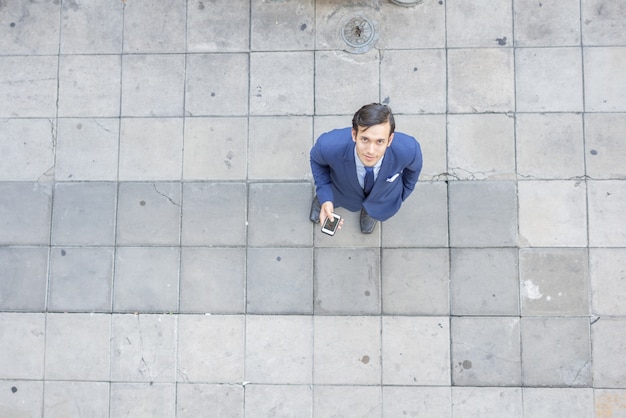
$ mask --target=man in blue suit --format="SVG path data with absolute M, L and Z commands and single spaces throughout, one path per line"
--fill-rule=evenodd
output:
M 385 221 L 399 211 L 403 201 L 412 193 L 422 168 L 422 156 L 420 146 L 414 137 L 395 131 L 395 121 L 390 108 L 382 104 L 372 103 L 364 106 L 356 112 L 352 120 L 352 128 L 337 129 L 320 136 L 310 153 L 310 162 L 316 189 L 316 196 L 313 200 L 310 216 L 312 222 L 322 222 L 333 213 L 335 207 L 342 207 L 352 212 L 361 211 L 360 220 L 361 232 L 367 234 L 372 233 L 378 220 Z

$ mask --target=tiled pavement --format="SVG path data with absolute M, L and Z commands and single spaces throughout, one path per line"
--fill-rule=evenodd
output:
M 626 418 L 626 4 L 621 0 L 426 0 L 419 6 L 401 7 L 384 0 L 37 0 L 1 0 L 0 9 L 0 417 L 369 417 Z M 345 228 L 334 238 L 324 236 L 307 219 L 312 190 L 307 153 L 319 133 L 348 125 L 354 110 L 373 100 L 391 104 L 400 130 L 420 139 L 426 160 L 420 183 L 399 214 L 365 237 L 358 232 L 357 215 L 338 210 L 346 219 Z M 366 17 L 375 27 L 374 49 L 350 54 L 338 30 L 354 16 Z

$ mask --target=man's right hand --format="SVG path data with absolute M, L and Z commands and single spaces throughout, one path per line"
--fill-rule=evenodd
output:
M 321 206 L 320 214 L 319 216 L 321 225 L 323 225 L 326 219 L 332 216 L 332 214 L 334 211 L 334 206 L 331 200 L 326 202 L 324 202 Z

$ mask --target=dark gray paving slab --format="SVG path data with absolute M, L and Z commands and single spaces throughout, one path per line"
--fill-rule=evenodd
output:
M 50 221 L 52 205 L 52 187 L 49 183 L 31 182 L 0 182 L 0 244 L 7 245 L 35 245 L 48 244 L 50 240 Z
M 259 0 L 254 0 L 250 2 L 251 14 L 251 49 L 265 51 L 282 50 L 313 50 L 315 39 L 315 18 L 316 2 L 312 0 L 293 2 L 276 3 Z
M 621 72 L 616 72 L 617 69 L 622 67 L 626 61 L 626 47 L 621 46 L 619 47 L 610 47 L 584 48 L 583 53 L 583 63 L 585 70 L 585 111 L 592 112 L 607 112 L 626 111 L 626 76 Z
M 105 418 L 109 417 L 109 396 L 110 384 L 107 382 L 77 382 L 47 381 L 45 384 L 44 405 L 43 406 L 44 416 L 54 418 L 88 416 L 96 418 Z
M 0 309 L 11 311 L 41 311 L 45 308 L 46 298 L 47 266 L 48 262 L 48 248 L 0 247 L 0 289 Z
M 182 246 L 229 246 L 244 245 L 246 238 L 246 202 L 247 186 L 243 183 L 184 183 L 183 187 L 182 230 Z
M 271 416 L 275 414 L 287 418 L 304 418 L 313 416 L 313 390 L 312 386 L 306 385 L 259 385 L 253 384 L 246 386 L 245 400 L 246 410 L 245 416 L 251 418 L 258 418 Z
M 46 318 L 45 359 L 45 374 L 46 380 L 102 381 L 108 381 L 110 374 L 110 357 L 111 319 L 110 315 L 100 314 L 78 314 L 68 315 L 60 313 L 49 313 Z
M 159 315 L 127 314 L 125 315 L 113 315 L 111 321 L 111 381 L 118 382 L 174 382 L 176 377 L 176 334 L 177 318 L 172 315 Z
M 247 251 L 246 282 L 247 313 L 300 314 L 312 314 L 313 310 L 313 248 L 251 248 Z
M 248 245 L 252 247 L 277 247 L 312 246 L 312 224 L 307 220 L 310 211 L 311 193 L 310 183 L 256 183 L 249 186 L 248 209 Z
M 451 390 L 447 387 L 407 387 L 383 386 L 383 416 L 434 416 L 442 418 L 451 418 Z
M 146 183 L 130 182 L 119 184 L 118 193 L 117 224 L 116 243 L 120 245 L 178 245 L 180 241 L 181 203 L 181 184 L 170 182 Z
M 439 114 L 437 115 L 394 115 L 396 126 L 396 130 L 403 132 L 415 137 L 420 144 L 424 156 L 422 171 L 420 175 L 419 181 L 423 182 L 437 180 L 441 178 L 447 171 L 447 115 Z
M 188 313 L 243 313 L 245 309 L 246 248 L 194 248 L 184 247 L 181 253 L 180 311 Z
M 626 225 L 622 220 L 623 214 L 626 213 L 626 183 L 615 180 L 609 180 L 607 181 L 588 181 L 589 234 L 589 245 L 601 247 L 622 247 L 626 246 Z
M 472 246 L 479 247 L 513 246 L 517 245 L 517 205 L 516 186 L 515 182 L 451 182 L 448 187 L 449 193 L 450 245 L 454 247 Z
M 6 118 L 19 117 L 39 117 L 50 118 L 55 117 L 56 112 L 58 59 L 53 56 L 0 56 L 0 79 L 3 86 L 0 103 L 0 117 Z
M 452 249 L 450 255 L 450 308 L 453 315 L 519 315 L 520 311 L 519 296 L 518 262 L 518 250 L 514 248 L 491 248 L 471 249 Z
M 539 3 L 526 0 L 514 3 L 515 46 L 576 46 L 580 44 L 581 35 L 580 24 L 580 4 L 574 0 L 568 0 L 556 3 Z
M 60 3 L 51 2 L 33 3 L 26 3 L 18 1 L 4 2 L 0 15 L 0 49 L 2 55 L 39 55 L 59 53 L 59 44 L 58 46 L 60 21 Z
M 314 389 L 314 395 L 313 408 L 315 417 L 320 417 L 327 418 L 339 416 L 341 417 L 345 416 L 376 417 L 381 416 L 382 408 L 382 395 L 380 387 L 370 386 L 316 386 Z
M 313 321 L 311 316 L 279 316 L 269 315 L 261 316 L 247 315 L 246 320 L 246 340 L 245 381 L 253 383 L 276 384 L 308 384 L 312 383 L 313 365 Z
M 436 249 L 398 249 L 384 248 L 382 255 L 381 263 L 382 273 L 382 309 L 384 314 L 411 315 L 445 315 L 450 312 L 449 303 L 449 292 L 450 270 L 449 250 L 444 248 Z
M 118 247 L 115 256 L 115 269 L 113 303 L 113 312 L 176 312 L 178 308 L 180 253 L 179 247 Z
M 186 2 L 181 0 L 157 4 L 144 0 L 140 0 L 130 4 L 124 4 L 124 53 L 143 53 L 182 52 L 185 48 L 185 30 Z
M 9 417 L 19 417 L 40 416 L 43 409 L 43 403 L 44 385 L 43 381 L 13 380 L 2 380 L 0 383 L 0 414 Z
M 623 114 L 617 114 L 596 113 L 584 115 L 585 130 L 586 166 L 587 174 L 594 179 L 622 179 L 626 178 L 626 170 L 622 164 L 626 156 L 626 152 L 621 142 L 622 134 L 626 128 L 626 119 Z
M 250 2 L 246 0 L 232 0 L 228 1 L 222 0 L 208 2 L 201 0 L 192 0 L 187 3 L 187 51 L 192 52 L 247 52 L 250 44 Z
M 244 390 L 243 386 L 239 386 L 223 384 L 214 385 L 206 384 L 196 384 L 178 383 L 176 395 L 176 416 L 183 418 L 194 418 L 200 416 L 208 411 L 214 412 L 216 416 L 226 416 L 236 418 L 243 418 L 244 414 Z
M 574 417 L 578 418 L 593 417 L 595 412 L 594 403 L 594 394 L 592 389 L 556 388 L 523 388 L 523 395 L 524 416 L 542 418 L 559 418 Z
M 164 418 L 174 416 L 176 411 L 176 385 L 172 383 L 157 383 L 153 384 L 143 383 L 112 383 L 110 391 L 110 415 L 115 416 L 148 416 L 156 418 Z
M 523 418 L 522 393 L 522 388 L 482 387 L 452 387 L 452 417 L 471 418 Z
M 495 317 L 479 317 L 473 318 L 455 317 L 451 319 L 452 363 L 452 380 L 454 386 L 520 386 L 522 379 L 522 372 L 520 352 L 520 323 L 519 318 Z
M 589 276 L 589 258 L 586 249 L 523 249 L 520 252 L 520 280 L 522 292 L 522 314 L 526 316 L 560 316 L 577 315 L 584 316 L 589 315 L 589 293 L 590 289 Z
M 399 7 L 389 1 L 381 1 L 378 8 L 370 9 L 369 13 L 378 12 L 378 14 L 373 16 L 379 23 L 380 36 L 376 46 L 384 50 L 401 49 L 440 48 L 445 47 L 445 17 L 446 9 L 444 3 L 439 1 L 423 2 L 414 7 Z M 323 8 L 325 2 L 316 7 Z
M 59 183 L 55 184 L 52 223 L 52 236 L 51 241 L 53 245 L 103 245 L 110 246 L 114 244 L 115 236 L 115 215 L 117 184 L 112 182 L 90 182 L 86 183 Z
M 592 376 L 589 328 L 589 318 L 526 317 L 521 319 L 522 351 L 522 373 L 524 386 L 549 386 L 586 387 L 590 385 Z
M 617 388 L 626 389 L 626 380 L 623 373 L 626 361 L 622 354 L 626 348 L 626 319 L 620 317 L 618 318 L 602 318 L 597 322 L 593 324 L 591 329 L 593 353 L 593 381 L 595 387 Z
M 590 248 L 589 253 L 590 283 L 591 291 L 592 314 L 599 316 L 605 315 L 614 316 L 626 316 L 626 282 L 623 267 L 626 262 L 626 249 L 620 248 Z
M 3 354 L 0 358 L 0 378 L 4 380 L 0 384 L 5 384 L 4 379 L 42 380 L 44 376 L 44 368 L 46 329 L 46 314 L 24 313 L 12 313 L 2 312 L 0 316 L 0 327 L 2 338 L 0 338 L 0 347 Z M 41 395 L 32 397 L 33 400 L 41 399 Z M 7 393 L 3 391 L 0 400 L 5 397 Z
M 388 317 L 382 317 L 382 381 L 384 385 L 446 386 L 450 384 L 450 334 L 449 319 L 445 317 Z
M 87 54 L 92 53 L 108 54 L 121 53 L 122 49 L 123 19 L 123 14 L 125 3 L 121 2 L 99 3 L 67 2 L 62 4 L 60 52 L 64 54 Z
M 93 311 L 98 312 L 110 312 L 112 307 L 111 296 L 113 277 L 114 249 L 109 247 L 92 247 L 88 248 L 53 248 L 50 253 L 50 274 L 48 300 L 48 311 L 77 312 Z
M 125 55 L 122 59 L 122 69 L 121 116 L 183 116 L 184 104 L 185 56 L 181 54 L 149 54 L 145 55 Z
M 513 25 L 511 3 L 506 0 L 498 0 L 488 4 L 470 4 L 454 1 L 446 5 L 446 16 L 447 22 L 446 27 L 447 43 L 448 47 L 491 47 L 512 45 Z
M 324 315 L 358 315 L 365 314 L 376 315 L 381 313 L 380 292 L 380 250 L 373 248 L 356 249 L 344 248 L 333 249 L 329 248 L 316 248 L 314 254 L 314 298 L 315 304 L 314 313 Z
M 3 150 L 9 158 L 4 158 L 0 173 L 4 181 L 33 181 L 44 182 L 51 179 L 54 175 L 55 130 L 56 123 L 51 119 L 0 119 L 0 125 L 3 135 Z

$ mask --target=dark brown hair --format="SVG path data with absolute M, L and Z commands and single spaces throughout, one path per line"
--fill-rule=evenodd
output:
M 391 109 L 385 105 L 377 103 L 373 103 L 362 106 L 354 115 L 352 121 L 352 126 L 355 131 L 358 132 L 358 127 L 368 128 L 372 126 L 389 122 L 390 126 L 390 134 L 394 133 L 395 129 L 395 121 Z

